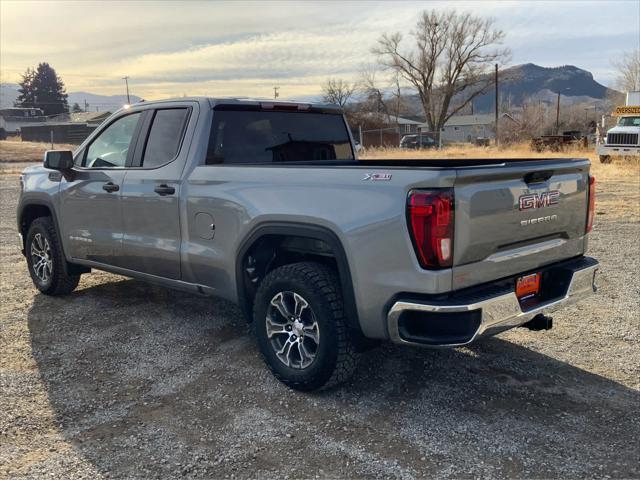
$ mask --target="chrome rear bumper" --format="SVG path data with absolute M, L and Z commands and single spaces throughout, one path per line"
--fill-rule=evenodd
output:
M 590 265 L 573 271 L 568 287 L 564 295 L 530 309 L 523 311 L 515 293 L 511 292 L 471 303 L 431 304 L 419 302 L 396 301 L 389 311 L 387 317 L 389 336 L 392 341 L 399 344 L 439 347 L 454 347 L 468 344 L 483 336 L 489 336 L 514 327 L 520 326 L 542 313 L 549 313 L 589 295 L 596 291 L 595 276 L 598 269 L 597 261 Z M 467 340 L 457 343 L 427 344 L 403 338 L 400 327 L 399 321 L 402 314 L 409 311 L 426 313 L 424 322 L 428 322 L 428 313 L 434 313 L 441 314 L 480 311 L 480 323 L 475 332 Z

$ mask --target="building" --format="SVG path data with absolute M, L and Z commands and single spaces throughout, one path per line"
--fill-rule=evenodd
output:
M 23 141 L 46 142 L 52 141 L 55 143 L 79 144 L 105 120 L 111 115 L 111 112 L 80 112 L 76 113 L 64 113 L 51 118 L 46 122 L 35 125 L 25 125 L 21 131 L 21 136 Z
M 0 131 L 3 134 L 19 134 L 23 126 L 43 123 L 47 120 L 42 110 L 38 108 L 11 107 L 9 108 L 0 109 Z
M 490 139 L 495 139 L 495 114 L 478 114 L 476 115 L 462 115 L 452 116 L 445 124 L 441 133 L 441 139 L 442 143 L 474 142 L 479 138 Z M 500 116 L 500 125 L 504 122 L 518 122 L 510 115 L 505 113 Z M 420 125 L 420 131 L 425 133 L 429 132 L 429 128 L 427 124 Z
M 102 112 L 79 112 L 70 114 L 70 121 L 74 123 L 85 123 L 91 126 L 98 126 L 112 114 L 110 111 L 106 111 Z
M 398 146 L 401 139 L 404 135 L 414 134 L 418 133 L 419 129 L 423 122 L 411 119 L 378 113 L 373 112 L 360 115 L 356 120 L 358 125 L 352 125 L 352 130 L 363 146 L 371 147 L 374 146 Z M 359 134 L 361 128 L 363 139 L 359 139 Z
M 64 144 L 80 144 L 94 131 L 96 127 L 86 123 L 72 122 L 47 122 L 36 125 L 25 125 L 21 130 L 21 137 L 23 141 L 42 142 L 48 142 Z

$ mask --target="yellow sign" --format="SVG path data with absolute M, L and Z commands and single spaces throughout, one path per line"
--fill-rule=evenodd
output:
M 615 108 L 615 110 L 613 114 L 614 116 L 635 115 L 640 115 L 640 106 L 620 106 Z

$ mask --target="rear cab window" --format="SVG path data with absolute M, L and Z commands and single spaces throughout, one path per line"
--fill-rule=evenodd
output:
M 214 110 L 206 160 L 206 165 L 221 164 L 264 164 L 271 163 L 334 160 L 355 160 L 347 127 L 341 114 L 313 112 L 231 109 Z
M 189 112 L 189 108 L 169 108 L 155 110 L 153 116 L 142 158 L 141 166 L 145 168 L 153 168 L 161 166 L 170 162 L 176 157 L 179 151 L 186 127 Z

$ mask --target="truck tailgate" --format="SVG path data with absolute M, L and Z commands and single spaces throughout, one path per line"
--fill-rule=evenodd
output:
M 588 201 L 589 162 L 585 160 L 529 160 L 515 163 L 457 170 L 455 185 L 455 225 L 454 258 L 452 286 L 455 290 L 535 269 L 544 265 L 583 254 L 586 246 L 585 235 Z

